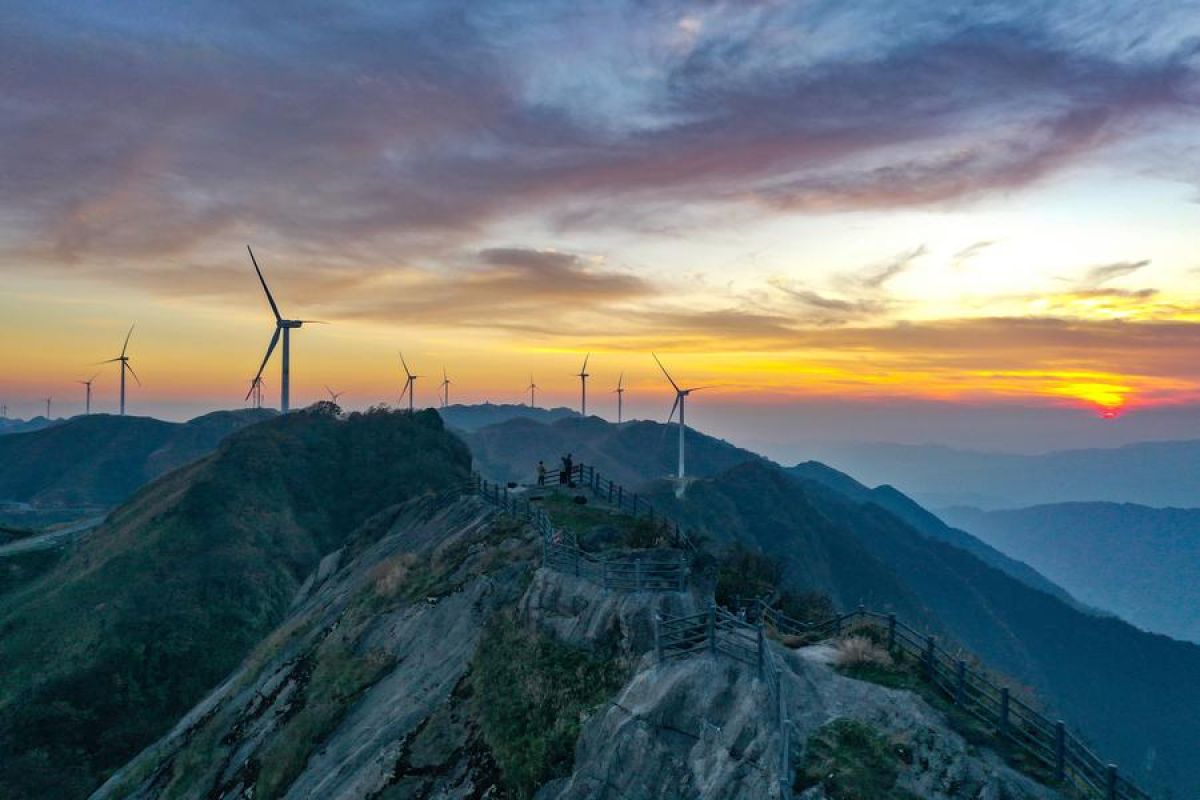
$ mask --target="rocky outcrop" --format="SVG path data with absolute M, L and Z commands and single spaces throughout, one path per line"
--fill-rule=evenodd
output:
M 533 566 L 538 549 L 533 532 L 470 498 L 447 502 L 426 498 L 375 517 L 339 551 L 326 557 L 301 589 L 287 619 L 234 674 L 160 741 L 107 781 L 95 798 L 314 798 L 383 800 L 505 798 L 504 782 L 481 729 L 470 671 L 493 616 L 503 611 L 530 630 L 618 662 L 629 678 L 616 694 L 585 714 L 570 773 L 541 786 L 537 800 L 791 797 L 792 774 L 783 775 L 780 732 L 766 686 L 753 667 L 708 654 L 659 665 L 654 658 L 654 615 L 687 615 L 704 608 L 705 599 L 691 592 L 609 592 L 588 581 Z M 871 726 L 907 755 L 895 785 L 923 799 L 1043 800 L 1057 796 L 964 742 L 939 713 L 912 694 L 844 678 L 828 665 L 780 648 L 785 702 L 793 727 L 792 763 L 800 763 L 807 742 L 833 720 L 852 719 Z M 809 800 L 825 797 L 819 784 L 804 791 Z

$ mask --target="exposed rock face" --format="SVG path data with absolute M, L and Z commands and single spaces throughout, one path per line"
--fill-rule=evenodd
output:
M 429 500 L 407 507 L 385 536 L 339 570 L 337 556 L 326 557 L 286 621 L 234 675 L 156 744 L 105 784 L 95 798 L 253 798 L 266 770 L 282 771 L 271 794 L 293 798 L 395 798 L 431 795 L 464 798 L 489 796 L 495 771 L 479 748 L 455 691 L 467 670 L 488 615 L 518 599 L 527 556 L 486 569 L 497 553 L 530 548 L 526 532 L 495 532 L 492 513 L 476 500 L 463 500 L 438 510 Z M 425 559 L 447 572 L 417 597 L 405 598 L 401 593 L 426 584 Z
M 463 499 L 447 504 L 428 499 L 410 504 L 367 526 L 379 536 L 352 539 L 342 550 L 325 558 L 298 595 L 289 617 L 236 672 L 160 741 L 107 781 L 95 798 L 363 798 L 371 800 L 500 798 L 507 796 L 471 705 L 469 670 L 489 618 L 503 608 L 515 609 L 517 619 L 547 635 L 630 665 L 632 678 L 585 721 L 571 774 L 542 786 L 537 800 L 791 797 L 790 778 L 781 785 L 782 743 L 765 685 L 753 667 L 710 655 L 663 664 L 654 661 L 654 614 L 695 614 L 705 603 L 696 593 L 613 593 L 578 578 L 532 567 L 538 549 L 531 531 L 498 517 L 477 500 Z M 778 649 L 784 664 L 784 697 L 795 728 L 795 762 L 809 736 L 836 718 L 857 719 L 902 742 L 912 756 L 897 785 L 921 798 L 991 800 L 1058 796 L 1004 767 L 994 755 L 974 752 L 934 710 L 914 695 L 840 677 L 827 665 Z M 817 786 L 803 796 L 824 797 Z

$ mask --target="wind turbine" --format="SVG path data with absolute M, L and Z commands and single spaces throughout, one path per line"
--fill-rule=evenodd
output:
M 250 382 L 250 390 L 246 398 L 247 400 L 253 395 L 253 405 L 255 409 L 262 409 L 262 403 L 264 382 L 260 374 Z
M 691 392 L 713 387 L 708 386 L 694 387 L 681 389 L 672 378 L 656 355 L 652 353 L 656 362 L 676 392 L 676 399 L 667 422 L 668 426 L 674 416 L 676 408 L 679 412 L 679 442 L 678 477 L 681 481 L 685 475 L 685 400 Z
M 443 395 L 442 400 L 442 407 L 444 408 L 448 407 L 448 396 L 449 386 L 453 383 L 449 379 L 444 366 L 443 369 L 443 382 L 439 385 Z
M 90 406 L 92 391 L 92 385 L 98 374 L 98 373 L 85 381 L 77 381 L 77 383 L 85 386 L 86 393 L 85 398 L 85 415 L 90 415 Z
M 281 412 L 287 414 L 290 408 L 290 330 L 302 328 L 303 324 L 326 324 L 315 320 L 289 320 L 283 318 L 252 252 L 248 244 L 247 249 L 276 321 L 276 328 L 256 377 L 256 381 L 260 378 L 282 334 L 283 343 L 281 373 Z M 246 397 L 248 399 L 254 391 L 253 385 Z
M 588 353 L 582 366 L 580 373 L 577 374 L 581 381 L 581 415 L 586 417 L 586 381 L 589 375 L 586 371 L 587 364 L 590 357 L 590 353 Z
M 120 363 L 120 415 L 125 415 L 126 403 L 126 372 L 130 373 L 140 387 L 142 385 L 138 377 L 129 362 L 130 358 L 127 354 L 127 348 L 135 326 L 131 326 L 124 342 L 121 354 L 117 357 L 99 363 Z
M 45 418 L 50 422 L 51 416 L 51 407 L 52 397 L 43 398 L 46 404 L 46 413 Z
M 411 373 L 403 356 L 400 352 L 400 357 L 406 376 L 405 386 L 400 397 L 401 402 L 407 392 L 409 400 L 409 411 L 413 414 L 414 408 L 414 403 L 415 381 L 422 376 Z
M 332 403 L 336 404 L 338 400 L 345 392 L 335 392 L 326 384 L 325 388 L 330 397 Z
M 530 383 L 527 388 L 530 393 L 530 408 L 536 408 L 536 393 L 537 387 L 532 374 L 530 375 Z
M 623 396 L 625 389 L 623 386 L 623 371 L 620 375 L 617 387 L 614 391 L 618 396 L 618 424 L 622 423 L 623 411 Z

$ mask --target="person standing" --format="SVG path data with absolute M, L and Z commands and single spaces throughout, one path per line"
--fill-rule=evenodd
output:
M 546 477 L 547 471 L 543 461 L 539 460 L 537 468 L 537 481 L 539 487 L 545 486 Z

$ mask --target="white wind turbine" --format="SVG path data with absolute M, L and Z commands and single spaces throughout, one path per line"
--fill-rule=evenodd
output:
M 580 378 L 581 382 L 581 415 L 586 417 L 586 382 L 589 375 L 586 371 L 588 361 L 590 358 L 590 353 L 588 353 L 584 361 L 580 372 L 575 376 Z
M 623 371 L 619 378 L 617 387 L 613 390 L 618 396 L 618 424 L 621 424 L 623 420 L 623 395 L 625 391 L 623 384 Z
M 261 409 L 263 396 L 264 382 L 260 374 L 250 382 L 250 390 L 246 399 L 253 397 L 253 407 L 256 409 Z
M 289 320 L 283 318 L 252 252 L 248 244 L 247 249 L 276 321 L 276 328 L 256 377 L 256 381 L 260 378 L 282 334 L 283 343 L 281 373 L 281 412 L 287 414 L 290 408 L 290 330 L 302 328 L 303 324 L 326 324 L 315 320 Z M 254 386 L 247 395 L 246 400 L 254 393 Z
M 409 411 L 413 414 L 414 408 L 415 381 L 422 376 L 411 373 L 411 372 L 401 352 L 400 358 L 406 377 L 405 385 L 399 400 L 403 401 L 406 392 L 408 394 L 409 402 Z
M 530 408 L 536 408 L 536 393 L 537 387 L 532 374 L 530 376 L 530 383 L 527 388 L 530 393 Z
M 681 389 L 672 378 L 656 355 L 652 353 L 656 362 L 676 392 L 675 402 L 667 422 L 669 426 L 677 408 L 679 413 L 679 434 L 678 477 L 681 481 L 685 476 L 685 402 L 690 393 L 712 387 L 710 386 L 693 387 Z
M 448 377 L 445 367 L 443 367 L 443 380 L 439 387 L 442 393 L 442 407 L 445 408 L 449 406 L 448 397 L 449 388 L 452 382 Z
M 92 385 L 98 374 L 98 373 L 85 381 L 77 381 L 80 385 L 84 385 L 86 393 L 85 396 L 85 415 L 90 415 L 90 407 L 92 391 Z
M 131 326 L 124 342 L 121 354 L 117 357 L 101 362 L 102 364 L 119 362 L 120 366 L 120 391 L 119 412 L 121 416 L 125 415 L 126 403 L 126 372 L 132 375 L 139 386 L 141 386 L 140 380 L 130 364 L 130 358 L 127 354 L 127 350 L 134 326 Z

